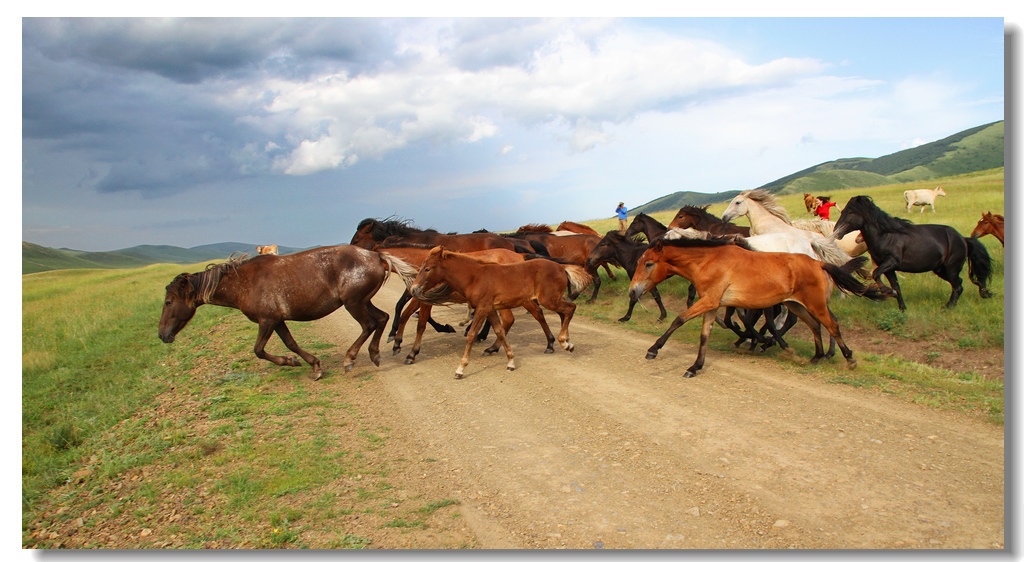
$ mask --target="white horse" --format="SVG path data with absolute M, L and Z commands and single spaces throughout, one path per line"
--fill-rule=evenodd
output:
M 946 192 L 940 187 L 936 187 L 934 190 L 924 189 L 910 190 L 906 190 L 903 195 L 906 202 L 906 207 L 908 214 L 913 206 L 920 206 L 923 214 L 925 206 L 930 206 L 934 214 L 935 211 L 935 201 L 937 196 L 946 196 Z
M 853 258 L 839 247 L 834 237 L 828 237 L 817 231 L 801 229 L 794 225 L 787 212 L 777 201 L 774 195 L 763 189 L 743 191 L 732 200 L 721 217 L 723 221 L 730 221 L 744 215 L 749 219 L 751 236 L 772 233 L 789 233 L 804 237 L 810 242 L 819 260 L 836 265 L 842 265 Z

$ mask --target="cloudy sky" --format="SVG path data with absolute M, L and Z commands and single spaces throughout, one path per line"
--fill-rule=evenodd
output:
M 836 158 L 881 156 L 1004 118 L 1004 19 L 955 17 L 928 19 L 815 18 L 491 19 L 201 19 L 27 18 L 22 20 L 22 239 L 40 245 L 98 251 L 147 244 L 190 246 L 228 241 L 301 247 L 348 242 L 361 218 L 398 216 L 441 231 L 508 230 L 526 224 L 610 217 L 620 199 L 632 208 L 679 189 L 706 192 L 754 188 L 801 169 Z

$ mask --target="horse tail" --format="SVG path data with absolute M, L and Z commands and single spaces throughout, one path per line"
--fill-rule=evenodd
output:
M 418 274 L 418 269 L 399 258 L 385 252 L 379 252 L 385 273 L 384 281 L 386 282 L 392 271 L 400 275 L 407 288 L 411 287 L 412 282 Z
M 968 248 L 968 274 L 969 278 L 974 284 L 978 286 L 982 297 L 987 298 L 992 296 L 990 291 L 987 288 L 987 284 L 991 277 L 992 273 L 992 268 L 990 256 L 982 243 L 976 238 L 964 237 Z
M 590 273 L 586 271 L 584 267 L 577 265 L 565 265 L 563 267 L 568 278 L 570 298 L 574 299 L 593 282 L 593 277 Z
M 821 238 L 816 237 L 810 240 L 811 247 L 815 254 L 823 262 L 842 267 L 853 261 L 853 258 L 839 247 L 836 238 L 832 235 Z M 859 262 L 860 266 L 849 271 L 854 272 L 862 278 L 867 278 L 870 274 L 867 268 L 863 266 L 863 262 Z
M 876 301 L 881 301 L 894 296 L 894 292 L 886 286 L 875 283 L 868 285 L 861 284 L 852 274 L 862 268 L 867 261 L 867 257 L 861 256 L 856 258 L 849 259 L 847 263 L 841 266 L 822 262 L 821 266 L 831 278 L 837 287 L 844 292 L 867 298 Z

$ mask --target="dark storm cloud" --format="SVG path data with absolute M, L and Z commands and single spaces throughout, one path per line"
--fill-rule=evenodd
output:
M 170 20 L 143 18 L 116 19 L 102 18 L 43 19 L 26 18 L 23 28 L 23 48 L 35 49 L 48 58 L 57 61 L 77 61 L 99 67 L 119 68 L 153 73 L 173 81 L 188 84 L 253 72 L 269 71 L 287 74 L 308 72 L 325 62 L 347 66 L 347 70 L 356 72 L 372 66 L 390 54 L 391 33 L 376 20 L 336 19 L 239 19 L 199 18 Z

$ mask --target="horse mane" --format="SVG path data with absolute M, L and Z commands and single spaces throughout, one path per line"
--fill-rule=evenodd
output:
M 428 243 L 410 242 L 406 240 L 403 236 L 391 236 L 374 245 L 374 251 L 391 248 L 406 248 L 429 249 L 434 248 L 437 244 Z
M 405 236 L 420 232 L 437 232 L 431 229 L 424 230 L 411 226 L 411 220 L 391 217 L 382 220 L 378 219 L 368 218 L 361 221 L 356 228 L 358 232 L 369 226 L 371 227 L 370 236 L 376 240 L 383 240 L 390 236 Z
M 914 224 L 909 220 L 889 215 L 875 204 L 870 196 L 862 195 L 851 198 L 844 210 L 845 213 L 853 214 L 857 214 L 863 217 L 866 221 L 874 224 L 883 231 L 888 232 L 907 232 Z
M 538 232 L 542 232 L 547 233 L 554 232 L 553 228 L 547 225 L 535 223 L 531 223 L 520 227 L 516 232 L 519 233 Z
M 742 191 L 739 195 L 743 196 L 758 203 L 767 211 L 774 216 L 782 220 L 788 224 L 792 224 L 792 221 L 784 207 L 780 204 L 775 196 L 769 191 L 761 189 L 750 190 Z
M 718 247 L 732 245 L 738 246 L 748 250 L 754 251 L 742 236 L 713 236 L 707 239 L 695 238 L 676 238 L 672 239 L 664 238 L 660 238 L 658 242 L 664 245 L 668 246 L 688 248 L 699 247 Z
M 245 253 L 232 253 L 226 262 L 208 264 L 202 272 L 190 274 L 182 273 L 175 277 L 168 286 L 168 290 L 174 290 L 183 298 L 190 308 L 207 302 L 216 290 L 224 273 L 228 271 L 233 271 L 240 265 L 251 260 L 250 256 Z

